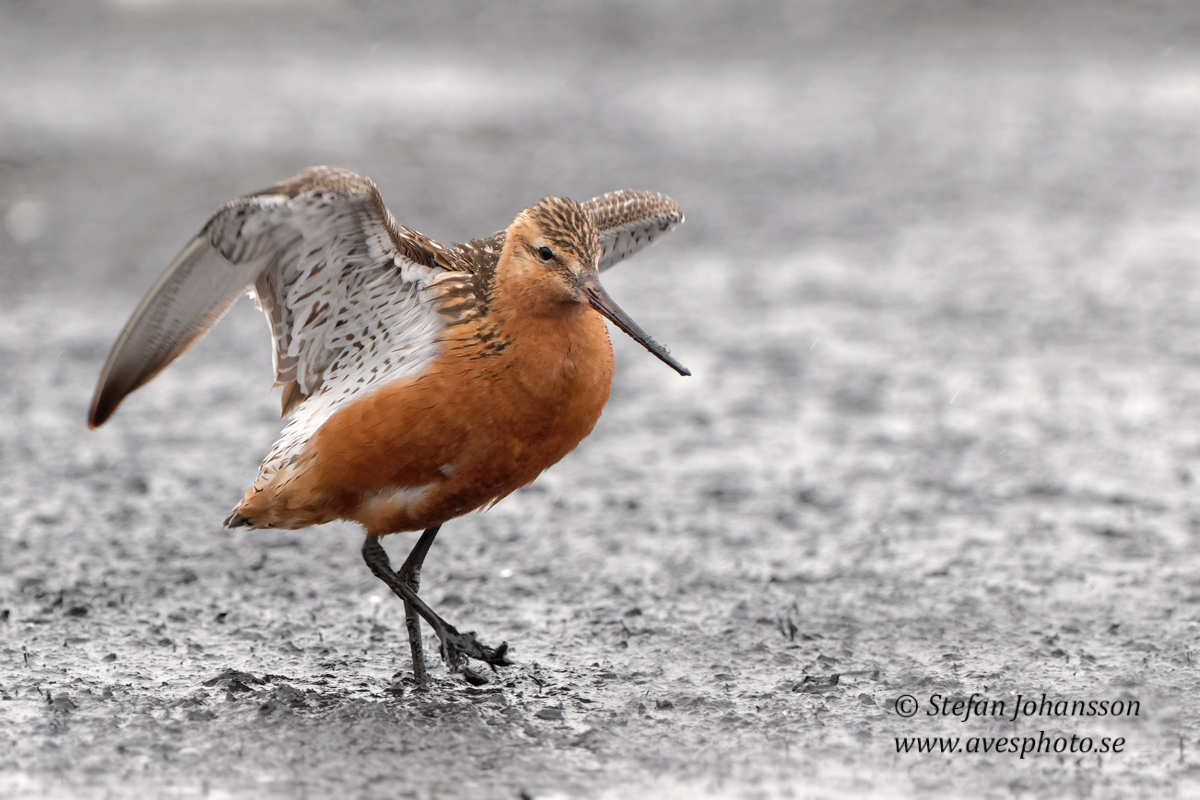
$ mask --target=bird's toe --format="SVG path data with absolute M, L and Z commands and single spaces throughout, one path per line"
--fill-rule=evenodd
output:
M 441 634 L 441 653 L 444 661 L 452 672 L 462 672 L 469 682 L 472 676 L 479 677 L 477 673 L 471 672 L 467 666 L 467 659 L 475 659 L 484 662 L 493 668 L 513 665 L 507 655 L 508 646 L 506 642 L 495 648 L 489 647 L 478 640 L 474 632 L 460 633 L 452 629 Z

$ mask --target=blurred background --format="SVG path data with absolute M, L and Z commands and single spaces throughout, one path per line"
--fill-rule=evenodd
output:
M 33 796 L 120 796 L 131 788 L 256 797 L 322 792 L 513 796 L 521 787 L 573 795 L 775 796 L 800 791 L 850 797 L 1032 792 L 1047 797 L 1185 793 L 1199 767 L 1195 680 L 1200 468 L 1200 3 L 1158 0 L 1059 3 L 973 0 L 625 0 L 569 2 L 0 1 L 0 412 L 0 688 L 13 769 L 0 771 L 0 788 Z M 548 193 L 582 199 L 620 187 L 668 192 L 686 209 L 686 225 L 604 279 L 616 300 L 696 374 L 684 381 L 618 335 L 615 393 L 595 435 L 531 489 L 448 529 L 427 561 L 425 591 L 489 641 L 510 637 L 522 662 L 495 708 L 463 694 L 483 727 L 381 696 L 404 661 L 400 604 L 380 603 L 351 528 L 237 537 L 218 528 L 279 430 L 266 332 L 249 302 L 96 433 L 82 429 L 94 381 L 120 326 L 157 275 L 220 204 L 315 164 L 342 165 L 375 179 L 397 221 L 444 242 L 490 234 Z M 933 733 L 888 711 L 897 694 L 931 691 L 1137 697 L 1153 714 L 1113 728 L 1133 743 L 1124 759 L 1018 762 L 1007 757 L 897 762 L 891 736 Z M 297 720 L 271 722 L 200 686 L 227 667 L 285 677 L 311 700 Z M 454 760 L 474 776 L 448 788 L 441 773 L 352 745 L 367 735 Z M 272 768 L 236 749 L 266 729 L 275 739 Z M 73 709 L 46 706 L 65 691 Z
M 343 164 L 376 179 L 399 220 L 437 237 L 456 239 L 503 227 L 516 210 L 550 192 L 585 197 L 619 186 L 649 186 L 678 196 L 690 214 L 687 239 L 674 247 L 727 248 L 748 271 L 768 256 L 831 247 L 859 247 L 866 254 L 925 224 L 962 231 L 964 220 L 1041 219 L 1047 228 L 1095 223 L 1136 205 L 1143 217 L 1176 214 L 1194 203 L 1197 8 L 1188 3 L 1151 0 L 1070 3 L 874 0 L 771 2 L 436 3 L 132 0 L 42 3 L 12 0 L 1 5 L 0 186 L 5 215 L 2 286 L 9 298 L 47 290 L 141 287 L 217 204 L 313 163 Z

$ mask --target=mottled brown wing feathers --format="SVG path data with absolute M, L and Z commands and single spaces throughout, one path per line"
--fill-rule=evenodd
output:
M 487 295 L 504 243 L 505 232 L 446 248 L 415 231 L 396 224 L 372 181 L 347 170 L 316 166 L 264 190 L 235 200 L 220 209 L 164 272 L 139 305 L 117 341 L 102 372 L 89 416 L 89 426 L 102 425 L 122 400 L 193 346 L 224 314 L 240 294 L 252 291 L 268 319 L 273 335 L 276 382 L 283 387 L 283 414 L 305 411 L 288 429 L 293 440 L 306 435 L 340 403 L 375 383 L 420 370 L 434 355 L 439 334 L 447 325 L 477 316 L 486 309 Z M 683 221 L 682 210 L 669 196 L 622 189 L 582 203 L 600 238 L 599 269 L 604 270 L 639 250 Z M 322 393 L 322 403 L 304 403 Z
M 683 211 L 676 202 L 664 194 L 637 190 L 619 190 L 601 195 L 581 204 L 584 211 L 591 219 L 600 237 L 601 251 L 599 270 L 603 271 L 642 249 L 684 221 Z
M 596 229 L 600 240 L 599 271 L 603 271 L 642 249 L 684 221 L 683 211 L 675 201 L 664 194 L 638 190 L 617 190 L 597 197 L 580 204 Z M 499 231 L 484 239 L 456 245 L 472 271 L 493 273 L 506 237 L 506 231 Z
M 423 235 L 396 225 L 372 182 L 347 170 L 318 166 L 262 191 L 236 200 L 222 207 L 160 277 L 134 313 L 117 342 L 102 373 L 89 418 L 92 427 L 102 424 L 126 395 L 143 385 L 188 349 L 214 325 L 240 295 L 251 291 L 268 317 L 274 339 L 275 381 L 284 387 L 283 406 L 285 414 L 357 365 L 366 377 L 343 389 L 349 395 L 383 377 L 421 365 L 431 356 L 442 322 L 422 291 L 426 284 L 454 263 L 454 255 Z

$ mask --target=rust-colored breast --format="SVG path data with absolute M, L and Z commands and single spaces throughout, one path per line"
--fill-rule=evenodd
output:
M 499 349 L 474 336 L 447 342 L 440 356 L 422 374 L 391 383 L 337 411 L 322 425 L 293 464 L 279 472 L 267 485 L 250 490 L 239 512 L 261 527 L 301 527 L 340 518 L 357 521 L 376 535 L 430 527 L 493 502 L 527 484 L 573 449 L 593 428 L 608 397 L 613 373 L 613 357 L 604 323 L 592 309 L 579 305 L 564 309 L 561 315 L 525 318 L 505 327 L 507 346 Z

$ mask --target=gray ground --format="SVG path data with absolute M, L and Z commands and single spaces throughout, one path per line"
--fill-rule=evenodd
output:
M 389 3 L 112 3 L 0 4 L 0 783 L 3 797 L 689 797 L 1188 796 L 1200 792 L 1200 679 L 1194 662 L 1200 616 L 1200 281 L 1200 13 L 1184 2 L 1039 3 L 911 2 L 650 3 L 441 5 L 442 11 L 396 9 Z M 265 327 L 248 302 L 97 433 L 84 431 L 84 412 L 106 351 L 140 295 L 217 204 L 314 163 L 341 164 L 374 177 L 401 222 L 447 240 L 489 233 L 546 193 L 584 198 L 620 186 L 668 191 L 687 209 L 686 226 L 605 278 L 612 295 L 696 373 L 683 380 L 618 334 L 614 395 L 594 435 L 530 489 L 445 528 L 428 561 L 423 594 L 453 621 L 493 643 L 508 639 L 517 662 L 485 688 L 468 688 L 438 665 L 429 691 L 411 688 L 400 604 L 362 566 L 354 527 L 241 534 L 219 528 L 279 430 Z M 1124 752 L 1101 755 L 896 754 L 895 736 L 1038 736 L 1124 737 Z M 1137 718 L 959 718 L 926 716 L 930 695 L 971 696 L 1014 702 L 1017 696 L 1140 702 Z M 922 703 L 914 719 L 896 713 L 904 694 Z

